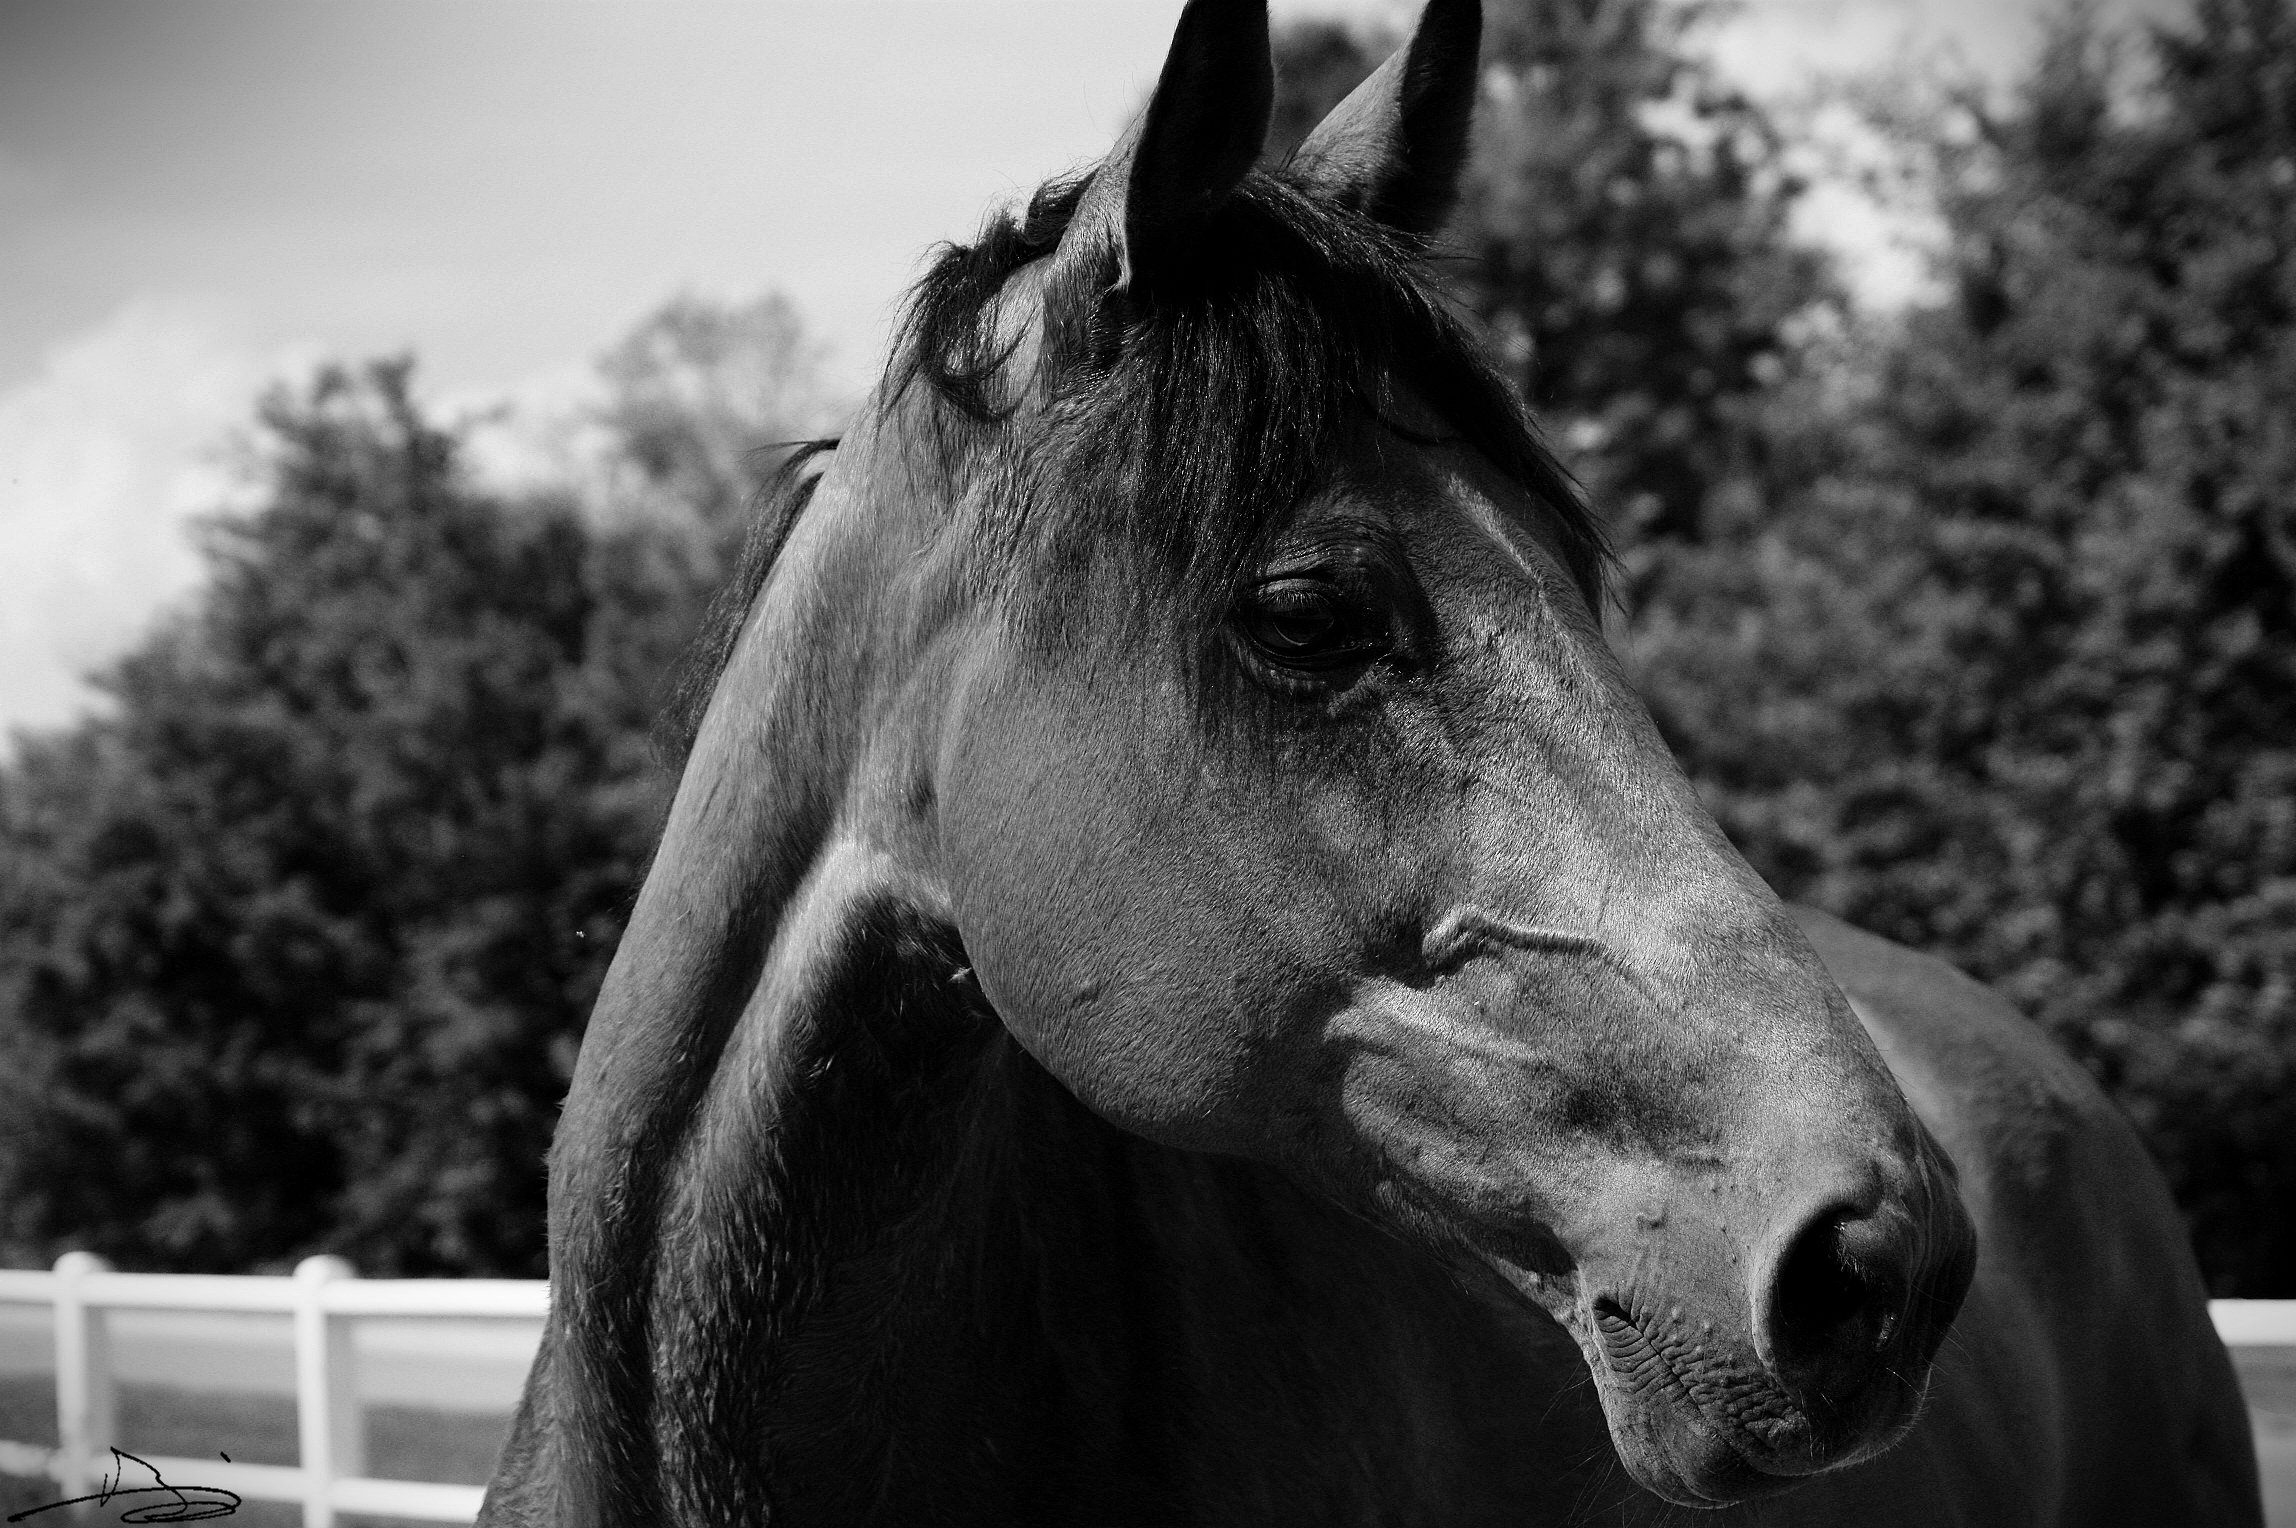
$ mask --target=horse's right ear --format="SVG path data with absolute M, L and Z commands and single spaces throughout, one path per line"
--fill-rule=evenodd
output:
M 1214 215 L 1231 197 L 1262 152 L 1273 107 L 1273 73 L 1266 0 L 1188 0 L 1148 106 L 1096 173 L 1069 227 L 1082 253 L 1105 258 L 1107 236 L 1114 234 L 1118 258 L 1115 287 L 1139 295 L 1183 274 L 1194 260 Z
M 1342 101 L 1292 154 L 1288 168 L 1312 192 L 1364 213 L 1405 234 L 1423 238 L 1438 232 L 1452 209 L 1466 157 L 1478 79 L 1481 15 L 1480 0 L 1428 0 L 1409 40 Z

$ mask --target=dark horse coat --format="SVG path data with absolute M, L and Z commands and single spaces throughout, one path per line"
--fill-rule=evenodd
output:
M 551 1163 L 552 1317 L 482 1522 L 541 1525 L 1665 1522 L 1704 1509 L 1755 1524 L 2253 1524 L 2260 1518 L 2245 1413 L 2158 1175 L 2098 1093 L 1997 998 L 1942 965 L 1776 901 L 1701 810 L 1600 638 L 1601 535 L 1416 261 L 1453 199 L 1477 81 L 1477 6 L 1432 0 L 1411 41 L 1275 172 L 1256 171 L 1272 92 L 1262 3 L 1191 0 L 1145 117 L 1091 177 L 1048 187 L 925 278 L 887 378 L 843 441 L 797 468 L 764 521 L 676 805 L 588 1034 Z

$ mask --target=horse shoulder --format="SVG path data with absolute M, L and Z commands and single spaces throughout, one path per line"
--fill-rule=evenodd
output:
M 2023 1502 L 2025 1515 L 2005 1514 L 2001 1521 L 2084 1523 L 2256 1523 L 2256 1475 L 2247 1415 L 2167 1186 L 2131 1125 L 2079 1066 L 1997 993 L 1951 966 L 1806 908 L 1794 914 L 1893 1069 L 1913 1106 L 1953 1159 L 1981 1240 L 1977 1282 L 1941 1358 L 1930 1409 L 1903 1453 L 1908 1464 L 1933 1454 L 1935 1470 L 1995 1476 L 1984 1484 Z

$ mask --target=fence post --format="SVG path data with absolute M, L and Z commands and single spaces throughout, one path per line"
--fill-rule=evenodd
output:
M 326 1283 L 357 1276 L 349 1263 L 338 1257 L 322 1255 L 305 1258 L 296 1268 L 295 1344 L 300 1462 L 305 1477 L 304 1528 L 333 1528 L 332 1485 L 338 1477 L 365 1475 L 363 1416 L 358 1399 L 351 1319 L 329 1316 L 323 1302 Z
M 74 1250 L 59 1257 L 53 1267 L 55 1273 L 53 1323 L 56 1357 L 55 1383 L 58 1413 L 56 1477 L 66 1499 L 87 1495 L 97 1488 L 100 1456 L 107 1461 L 115 1440 L 116 1414 L 106 1311 L 86 1300 L 83 1281 L 89 1275 L 108 1271 L 110 1264 L 95 1254 Z

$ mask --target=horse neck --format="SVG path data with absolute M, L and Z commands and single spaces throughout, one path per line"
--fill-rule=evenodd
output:
M 811 1079 L 774 1123 L 771 1168 L 756 1167 L 750 1141 L 733 1131 L 688 1172 L 698 1232 L 657 1287 L 656 1308 L 691 1336 L 656 1359 L 687 1391 L 671 1404 L 674 1424 L 715 1461 L 745 1460 L 749 1477 L 730 1489 L 709 1470 L 672 1471 L 673 1520 L 734 1521 L 768 1501 L 798 1520 L 859 1521 L 901 1502 L 1013 1507 L 1000 1483 L 1093 1459 L 1114 1474 L 1106 1406 L 1138 1385 L 1148 1324 L 1135 1319 L 1121 1276 L 1149 1262 L 1129 1200 L 1125 1155 L 1116 1133 L 1086 1114 L 1023 1053 L 953 974 L 940 934 L 860 946 L 841 983 L 839 1012 L 800 1063 Z
M 798 1126 L 813 1059 L 834 1054 L 835 1012 L 821 1000 L 826 966 L 874 937 L 884 912 L 909 900 L 844 872 L 878 863 L 839 837 L 868 764 L 881 675 L 900 672 L 908 624 L 893 610 L 902 565 L 936 506 L 919 496 L 897 432 L 879 415 L 849 435 L 795 527 L 736 644 L 696 739 L 658 851 L 593 1014 L 551 1157 L 552 1365 L 558 1374 L 560 1518 L 573 1524 L 661 1520 L 659 1482 L 681 1437 L 664 1420 L 655 1354 L 685 1346 L 696 1319 L 677 1299 L 680 1257 L 717 1217 L 711 1196 L 724 1200 L 727 1231 L 763 1248 L 766 1310 L 801 1270 L 759 1233 L 774 1224 L 782 1174 L 737 1173 L 721 1185 L 701 1171 L 729 1139 L 764 1130 L 766 1164 L 784 1159 L 781 1125 Z
M 792 901 L 754 994 L 726 1041 L 673 1157 L 653 1178 L 645 1241 L 624 1236 L 622 1278 L 639 1292 L 621 1308 L 564 1306 L 574 1363 L 613 1350 L 628 1374 L 614 1412 L 563 1438 L 560 1467 L 590 1488 L 575 1492 L 576 1518 L 696 1523 L 766 1521 L 769 1509 L 834 1521 L 863 1520 L 902 1500 L 996 1493 L 996 1482 L 1098 1459 L 1097 1478 L 1119 1474 L 1105 1446 L 1137 1429 L 1083 1424 L 1113 1396 L 1141 1394 L 1143 1322 L 1124 1284 L 1152 1261 L 1138 1241 L 1119 1136 L 1071 1101 L 1011 1040 L 967 980 L 955 936 L 877 853 L 847 841 L 831 847 Z
M 654 1433 L 665 1522 L 762 1521 L 768 1504 L 794 1521 L 1027 1520 L 1036 1501 L 1104 1498 L 1114 1519 L 1179 1509 L 1205 1480 L 1233 1483 L 1265 1470 L 1258 1453 L 1330 1467 L 1324 1405 L 1355 1413 L 1392 1392 L 1435 1307 L 1456 1313 L 1458 1295 L 1398 1245 L 1321 1207 L 1270 1170 L 1154 1146 L 1094 1118 L 1014 1043 L 965 980 L 948 931 L 882 902 L 834 936 L 839 946 L 795 959 L 818 985 L 787 1026 L 745 1026 L 730 1046 L 705 1121 L 680 1164 L 653 1285 Z M 779 1094 L 770 1114 L 741 1104 L 763 1084 Z
M 899 714 L 894 677 L 914 672 L 917 611 L 898 602 L 947 506 L 917 491 L 926 475 L 891 428 L 855 431 L 795 528 L 705 717 L 658 853 L 593 1016 L 552 1157 L 554 1456 L 559 1519 L 572 1523 L 761 1521 L 789 1481 L 875 1482 L 896 1450 L 911 1462 L 932 1452 L 904 1418 L 951 1384 L 971 1390 L 991 1369 L 1043 1373 L 1044 1345 L 1005 1317 L 1043 1297 L 1070 1302 L 1056 1326 L 1072 1337 L 1095 1322 L 1074 1280 L 1054 1289 L 1034 1274 L 1042 1247 L 1121 1244 L 1102 1172 L 1113 1137 L 1020 1053 L 962 977 L 963 950 L 904 846 L 907 756 L 930 728 Z M 1071 1360 L 1128 1369 L 1091 1345 L 1068 1342 Z
M 1015 1043 L 965 980 L 945 930 L 883 918 L 836 978 L 837 1021 L 817 1031 L 801 1064 L 811 1079 L 773 1124 L 771 1167 L 761 1165 L 759 1137 L 730 1129 L 684 1164 L 685 1209 L 656 1284 L 657 1373 L 678 1378 L 657 1421 L 669 1522 L 763 1521 L 767 1503 L 793 1521 L 1237 1520 L 1347 1522 L 1378 1502 L 1418 1510 L 1443 1501 L 1459 1457 L 1481 1441 L 1509 1461 L 1488 1475 L 1533 1508 L 1589 1489 L 1573 1467 L 1602 1454 L 1599 1417 L 1555 1418 L 1556 1392 L 1584 1379 L 1570 1342 L 1533 1312 L 1509 1314 L 1462 1290 L 1437 1262 L 1299 1189 L 1273 1168 L 1154 1145 L 1097 1119 Z M 1568 1458 L 1509 1484 L 1539 1429 L 1570 1436 Z
M 809 886 L 810 899 L 731 1042 L 671 1178 L 652 1279 L 649 1364 L 660 1380 L 651 1421 L 668 1521 L 758 1521 L 792 1477 L 846 1484 L 879 1479 L 898 1431 L 891 1414 L 902 1395 L 931 1387 L 935 1370 L 970 1357 L 954 1339 L 974 1326 L 967 1308 L 1005 1280 L 997 1252 L 1014 1244 L 995 1188 L 1010 1172 L 1012 1092 L 998 1029 L 960 989 L 959 955 L 945 929 L 870 883 L 870 866 L 835 862 Z

